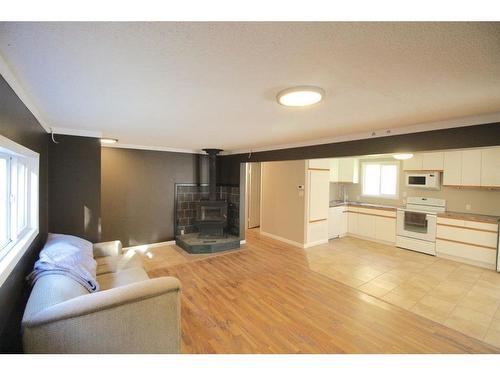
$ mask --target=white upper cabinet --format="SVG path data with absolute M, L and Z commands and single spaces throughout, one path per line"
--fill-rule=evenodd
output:
M 444 153 L 443 181 L 443 185 L 457 186 L 461 185 L 462 167 L 462 151 L 450 151 Z
M 330 159 L 310 159 L 309 161 L 308 168 L 313 169 L 330 169 Z
M 444 153 L 442 152 L 434 152 L 430 153 L 426 153 L 422 154 L 422 169 L 424 170 L 441 171 L 443 170 L 443 161 Z
M 487 187 L 496 187 L 500 186 L 500 148 L 481 149 L 481 172 L 480 185 Z
M 354 183 L 358 183 L 359 177 L 359 160 L 355 158 L 335 158 L 330 160 L 330 182 Z
M 338 182 L 339 180 L 339 159 L 330 159 L 330 182 Z
M 414 154 L 412 158 L 403 161 L 403 169 L 406 170 L 422 170 L 423 168 L 423 158 L 422 154 Z
M 457 151 L 444 152 L 443 185 L 453 186 L 474 187 L 500 187 L 500 148 L 475 149 L 468 149 Z
M 338 171 L 339 169 L 338 178 L 338 182 L 358 183 L 359 179 L 359 160 L 355 158 L 338 158 L 339 164 Z
M 461 186 L 469 186 L 476 187 L 481 185 L 481 156 L 482 150 L 465 150 L 461 152 Z
M 423 153 L 415 154 L 411 159 L 404 160 L 403 165 L 403 170 L 414 171 L 443 171 L 444 156 L 444 152 L 431 152 L 429 153 Z

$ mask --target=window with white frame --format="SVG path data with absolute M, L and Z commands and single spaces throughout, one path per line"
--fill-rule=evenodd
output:
M 38 233 L 38 190 L 39 154 L 4 137 L 0 136 L 0 284 L 24 253 Z
M 376 197 L 398 199 L 399 166 L 399 162 L 364 162 L 362 165 L 362 195 Z

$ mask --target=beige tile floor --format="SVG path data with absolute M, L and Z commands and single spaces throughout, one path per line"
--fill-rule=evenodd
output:
M 332 240 L 327 244 L 311 248 L 305 251 L 311 269 L 333 279 L 358 289 L 366 293 L 408 310 L 500 348 L 500 274 L 493 271 L 382 244 L 350 237 Z

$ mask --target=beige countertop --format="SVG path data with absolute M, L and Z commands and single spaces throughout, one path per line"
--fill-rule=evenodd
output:
M 500 219 L 500 216 L 496 216 L 486 215 L 471 213 L 455 212 L 447 211 L 443 213 L 438 213 L 438 217 L 442 217 L 446 218 L 462 220 L 476 221 L 481 222 L 497 224 Z
M 330 207 L 335 207 L 344 205 L 349 206 L 356 206 L 370 208 L 389 210 L 397 210 L 397 208 L 402 208 L 402 206 L 398 206 L 394 205 L 394 206 L 389 205 L 373 204 L 361 202 L 357 202 L 347 201 L 347 202 L 335 200 L 334 201 L 330 201 Z
M 455 212 L 447 211 L 442 213 L 438 213 L 438 216 L 452 219 L 465 220 L 475 221 L 488 223 L 492 223 L 497 224 L 500 220 L 500 216 L 485 215 L 473 213 Z M 344 205 L 349 206 L 356 206 L 370 208 L 389 210 L 396 210 L 399 208 L 405 208 L 402 206 L 392 206 L 388 205 L 372 204 L 362 202 L 358 202 L 333 200 L 334 201 L 330 201 L 330 207 L 335 207 Z

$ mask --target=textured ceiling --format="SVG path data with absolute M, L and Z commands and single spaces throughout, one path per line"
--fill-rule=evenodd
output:
M 100 131 L 127 144 L 198 149 L 204 147 L 218 147 L 229 150 L 291 143 L 500 111 L 500 23 L 0 23 L 0 51 L 20 85 L 30 96 L 40 115 L 49 126 Z M 326 98 L 321 104 L 308 108 L 287 108 L 276 104 L 275 95 L 279 90 L 294 85 L 315 85 L 326 89 Z

